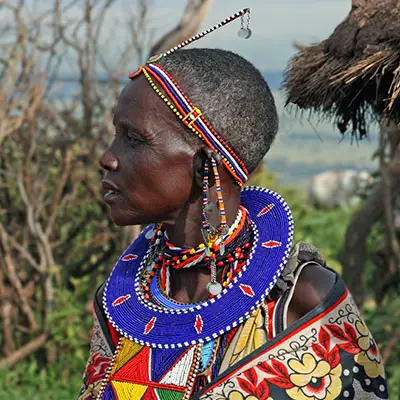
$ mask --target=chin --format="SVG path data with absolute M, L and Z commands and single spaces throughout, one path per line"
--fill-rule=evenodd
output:
M 143 225 L 147 225 L 156 222 L 153 218 L 150 218 L 144 215 L 133 215 L 130 213 L 128 214 L 115 209 L 114 211 L 111 206 L 109 214 L 111 219 L 115 225 L 123 227 L 124 226 Z
M 137 218 L 133 218 L 131 215 L 127 215 L 124 213 L 119 212 L 119 210 L 114 210 L 110 208 L 109 216 L 115 225 L 120 226 L 140 225 L 141 223 Z

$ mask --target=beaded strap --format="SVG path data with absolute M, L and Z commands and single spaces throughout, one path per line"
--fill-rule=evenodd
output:
M 244 8 L 219 23 L 208 29 L 195 35 L 175 46 L 166 52 L 158 54 L 150 58 L 147 62 L 152 62 L 153 58 L 154 62 L 162 57 L 170 54 L 177 50 L 178 50 L 202 38 L 208 34 L 233 21 L 240 17 L 245 15 L 245 14 L 250 12 L 250 8 Z
M 222 158 L 223 163 L 240 187 L 244 186 L 248 176 L 248 172 L 242 161 L 239 158 L 220 136 L 219 137 L 206 120 L 200 110 L 189 102 L 181 89 L 179 89 L 160 66 L 156 64 L 152 64 L 140 68 L 150 85 L 157 94 L 188 128 L 205 142 L 210 148 L 218 153 Z M 160 90 L 155 81 L 161 85 L 167 96 Z

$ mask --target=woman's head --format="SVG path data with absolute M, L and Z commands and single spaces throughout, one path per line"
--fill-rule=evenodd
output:
M 166 69 L 175 79 L 194 105 L 199 108 L 217 133 L 229 144 L 244 163 L 250 173 L 254 170 L 268 151 L 277 132 L 278 126 L 278 120 L 274 100 L 269 87 L 260 73 L 253 65 L 242 57 L 232 52 L 219 49 L 188 49 L 174 52 L 156 62 Z M 193 136 L 189 130 L 185 130 L 185 137 L 192 142 Z
M 199 199 L 201 194 L 201 173 L 205 154 L 204 150 L 205 144 L 188 129 L 164 103 L 153 90 L 142 74 L 125 87 L 119 99 L 114 118 L 116 136 L 108 151 L 104 154 L 100 162 L 103 168 L 107 170 L 104 187 L 120 193 L 106 197 L 114 222 L 120 225 L 141 224 L 171 220 L 187 212 L 188 207 Z M 200 108 L 217 133 L 229 144 L 243 161 L 250 172 L 256 167 L 270 147 L 277 130 L 277 117 L 274 103 L 270 90 L 259 72 L 247 61 L 231 52 L 207 49 L 194 49 L 176 52 L 158 61 L 174 78 L 195 106 Z M 229 194 L 234 183 L 228 172 L 220 168 L 225 194 Z

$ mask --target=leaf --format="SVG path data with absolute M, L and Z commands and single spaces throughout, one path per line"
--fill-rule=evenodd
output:
M 332 369 L 336 367 L 339 363 L 340 361 L 340 355 L 338 346 L 335 346 L 329 353 L 327 359 L 328 363 L 329 363 Z
M 255 396 L 256 396 L 258 400 L 267 400 L 269 396 L 269 392 L 270 392 L 268 384 L 266 380 L 264 380 L 260 382 L 260 383 L 257 387 Z
M 330 345 L 330 336 L 326 330 L 322 327 L 321 328 L 318 337 L 319 337 L 319 341 L 322 346 L 326 348 L 325 349 L 329 351 Z
M 348 341 L 347 335 L 345 333 L 341 328 L 336 325 L 329 325 L 327 324 L 326 326 L 332 334 L 335 337 L 343 341 Z
M 271 360 L 273 367 L 279 375 L 286 377 L 288 376 L 288 370 L 286 366 L 282 363 L 274 359 Z
M 338 344 L 339 347 L 348 353 L 354 354 L 358 354 L 361 350 L 356 344 L 351 342 L 346 342 L 348 343 L 344 343 Z
M 274 385 L 279 387 L 281 388 L 288 389 L 293 387 L 294 386 L 291 382 L 290 379 L 282 376 L 277 377 L 267 378 L 268 381 Z
M 253 394 L 255 393 L 255 387 L 253 384 L 242 378 L 239 377 L 237 378 L 240 388 L 246 392 L 246 393 Z
M 327 351 L 323 346 L 318 343 L 313 343 L 312 346 L 312 348 L 316 355 L 320 358 L 326 360 L 328 352 Z
M 351 340 L 353 342 L 357 343 L 358 339 L 357 334 L 355 330 L 351 325 L 346 322 L 344 322 L 345 331 L 347 335 Z
M 262 362 L 263 363 L 259 363 L 257 366 L 260 370 L 268 374 L 275 375 L 275 372 L 271 366 L 266 362 Z
M 255 368 L 251 368 L 247 370 L 244 373 L 245 376 L 252 384 L 257 385 L 258 379 L 257 374 L 254 369 Z

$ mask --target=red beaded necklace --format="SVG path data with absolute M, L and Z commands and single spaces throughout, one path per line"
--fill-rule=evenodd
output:
M 156 258 L 151 269 L 146 272 L 142 278 L 144 298 L 148 300 L 151 296 L 150 284 L 157 275 L 159 268 L 160 288 L 165 294 L 169 295 L 170 291 L 169 272 L 169 268 L 180 269 L 187 268 L 193 266 L 204 268 L 210 268 L 210 257 L 206 255 L 206 248 L 204 244 L 201 244 L 195 248 L 190 248 L 181 249 L 171 244 L 166 237 L 163 227 L 160 224 L 156 229 L 152 242 L 155 245 L 163 241 L 164 249 Z M 218 251 L 220 246 L 220 242 L 216 242 L 211 257 L 215 257 L 217 269 L 222 269 L 222 286 L 226 287 L 240 271 L 246 261 L 251 248 L 252 236 L 248 214 L 246 209 L 241 206 L 238 221 L 234 223 L 223 241 L 224 245 L 227 250 L 223 256 L 217 257 Z M 210 298 L 215 297 L 210 294 Z M 233 244 L 238 243 L 236 247 Z

